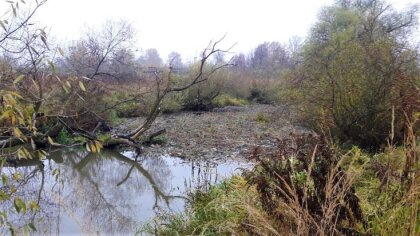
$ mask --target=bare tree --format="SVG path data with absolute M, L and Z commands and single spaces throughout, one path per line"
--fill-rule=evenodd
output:
M 153 123 L 160 113 L 162 101 L 165 99 L 168 94 L 186 90 L 195 85 L 201 83 L 210 79 L 213 74 L 223 68 L 234 64 L 228 63 L 209 65 L 209 59 L 213 56 L 219 53 L 226 53 L 231 49 L 225 50 L 219 49 L 218 47 L 223 38 L 215 42 L 210 42 L 208 46 L 203 51 L 201 54 L 201 59 L 199 63 L 199 69 L 186 84 L 175 86 L 173 83 L 173 68 L 171 67 L 166 71 L 166 75 L 164 78 L 158 70 L 151 72 L 155 82 L 155 100 L 152 106 L 151 110 L 144 123 L 131 132 L 126 134 L 118 134 L 103 145 L 108 146 L 112 146 L 122 144 L 128 144 L 136 147 L 136 140 L 148 130 L 149 130 Z
M 122 65 L 127 62 L 120 59 L 129 59 L 131 52 L 127 51 L 130 47 L 133 41 L 134 31 L 131 25 L 124 21 L 107 21 L 100 32 L 92 29 L 88 30 L 85 37 L 79 41 L 75 42 L 72 46 L 69 47 L 66 57 L 67 66 L 78 75 L 83 75 L 89 79 L 93 79 L 100 75 L 116 77 L 115 71 L 110 70 L 110 65 L 115 64 L 119 61 Z
M 26 14 L 19 11 L 19 2 L 8 1 L 10 4 L 10 9 L 5 13 L 0 21 L 0 25 L 2 29 L 0 33 L 0 47 L 2 51 L 9 52 L 13 52 L 13 49 L 7 47 L 6 45 L 11 42 L 15 41 L 19 41 L 19 35 L 21 34 L 21 30 L 32 23 L 30 21 L 41 6 L 45 4 L 46 0 L 41 1 L 30 1 L 36 3 L 32 8 L 28 9 Z

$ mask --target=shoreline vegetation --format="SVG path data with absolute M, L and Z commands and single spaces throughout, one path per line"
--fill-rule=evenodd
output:
M 340 0 L 323 8 L 305 40 L 293 39 L 288 45 L 277 42 L 263 42 L 247 54 L 232 54 L 233 45 L 225 45 L 224 37 L 209 43 L 196 60 L 186 63 L 176 51 L 164 63 L 156 49 L 148 49 L 139 57 L 135 56 L 133 27 L 125 21 L 108 21 L 102 28 L 88 31 L 77 40 L 64 45 L 58 45 L 49 38 L 43 27 L 32 23 L 33 17 L 48 1 L 38 0 L 27 4 L 23 1 L 8 1 L 10 7 L 0 19 L 0 173 L 2 177 L 0 189 L 0 213 L 3 229 L 13 235 L 37 233 L 36 216 L 42 210 L 40 189 L 37 198 L 19 195 L 19 188 L 26 183 L 17 164 L 21 160 L 33 160 L 41 163 L 35 172 L 44 173 L 42 162 L 48 160 L 51 148 L 84 147 L 87 152 L 100 154 L 102 150 L 127 148 L 137 153 L 176 156 L 186 160 L 246 158 L 254 162 L 254 167 L 205 190 L 198 189 L 190 194 L 191 201 L 183 215 L 163 214 L 138 229 L 138 234 L 179 235 L 420 235 L 420 142 L 418 133 L 420 125 L 420 52 L 414 36 L 418 29 L 418 4 L 397 12 L 384 0 Z M 30 217 L 30 221 L 17 223 L 8 213 Z M 11 175 L 2 170 L 16 166 Z

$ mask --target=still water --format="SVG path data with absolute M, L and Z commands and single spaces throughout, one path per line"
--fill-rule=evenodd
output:
M 129 151 L 123 152 L 109 151 L 105 150 L 98 154 L 88 153 L 82 150 L 67 149 L 52 151 L 48 159 L 43 161 L 29 161 L 19 163 L 17 167 L 4 167 L 2 173 L 10 176 L 17 171 L 22 175 L 19 181 L 17 195 L 28 201 L 34 200 L 39 203 L 41 210 L 34 213 L 29 212 L 25 215 L 13 215 L 13 205 L 8 202 L 2 202 L 1 210 L 10 210 L 9 219 L 16 227 L 34 222 L 37 229 L 36 234 L 45 235 L 132 235 L 145 223 L 150 223 L 156 214 L 166 214 L 172 212 L 183 213 L 185 204 L 188 199 L 187 193 L 195 189 L 208 187 L 235 173 L 239 173 L 241 168 L 250 168 L 250 163 L 238 161 L 208 162 L 210 161 L 188 162 L 181 159 L 168 156 L 141 156 Z M 8 233 L 6 229 L 2 227 L 0 234 Z

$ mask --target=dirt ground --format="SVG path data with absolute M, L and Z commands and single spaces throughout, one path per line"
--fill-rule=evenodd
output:
M 155 145 L 145 148 L 145 154 L 162 155 L 169 155 L 184 158 L 189 160 L 194 159 L 210 159 L 215 160 L 226 159 L 247 158 L 257 146 L 267 148 L 276 147 L 276 138 L 280 138 L 293 132 L 296 132 L 296 128 L 291 125 L 281 107 L 268 105 L 251 105 L 242 107 L 227 107 L 209 112 L 185 112 L 174 114 L 165 114 L 160 116 L 155 122 L 150 132 L 151 133 L 164 128 L 166 129 L 165 139 L 166 143 L 162 145 Z M 123 124 L 117 127 L 115 132 L 120 132 L 126 130 L 131 130 L 144 120 L 141 118 L 132 118 L 124 120 Z

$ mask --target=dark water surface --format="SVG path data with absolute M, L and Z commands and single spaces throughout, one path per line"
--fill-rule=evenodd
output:
M 240 168 L 250 168 L 250 163 L 238 161 L 208 162 L 187 162 L 181 159 L 168 156 L 138 156 L 133 152 L 128 151 L 122 153 L 104 150 L 99 154 L 88 153 L 83 150 L 66 149 L 52 151 L 48 159 L 41 162 L 37 161 L 20 162 L 17 167 L 4 167 L 2 173 L 10 176 L 17 171 L 23 176 L 19 182 L 17 195 L 21 197 L 26 201 L 34 200 L 38 202 L 41 208 L 39 212 L 33 213 L 29 212 L 25 215 L 13 215 L 13 204 L 4 201 L 0 206 L 2 210 L 10 210 L 9 220 L 16 226 L 25 225 L 34 220 L 37 229 L 36 234 L 47 235 L 131 235 L 146 222 L 150 222 L 157 213 L 174 212 L 182 212 L 186 202 L 185 198 L 187 192 L 199 188 L 207 188 L 211 184 L 219 182 L 224 178 L 240 172 Z M 0 233 L 9 234 L 4 227 Z

